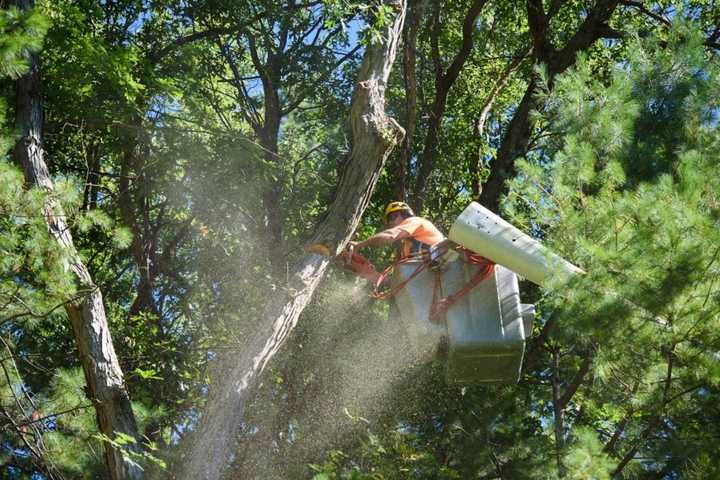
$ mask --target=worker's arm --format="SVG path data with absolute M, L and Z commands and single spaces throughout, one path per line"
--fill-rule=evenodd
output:
M 361 249 L 370 246 L 377 246 L 388 245 L 405 238 L 408 238 L 410 235 L 407 231 L 396 228 L 392 228 L 378 233 L 370 237 L 363 241 L 355 243 L 356 242 L 350 242 L 354 245 L 355 249 Z

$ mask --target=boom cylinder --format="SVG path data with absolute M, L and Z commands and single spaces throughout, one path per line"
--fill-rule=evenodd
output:
M 521 231 L 477 202 L 472 202 L 455 221 L 448 235 L 449 239 L 496 263 L 504 266 L 536 284 L 545 285 L 553 278 L 572 275 L 585 272 L 548 249 L 539 242 Z

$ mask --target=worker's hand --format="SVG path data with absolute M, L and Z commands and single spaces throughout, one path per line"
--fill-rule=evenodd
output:
M 348 250 L 351 249 L 352 249 L 355 251 L 357 251 L 363 247 L 362 242 L 352 241 L 351 240 L 348 244 Z

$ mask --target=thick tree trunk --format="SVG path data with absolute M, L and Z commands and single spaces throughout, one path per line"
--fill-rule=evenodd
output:
M 288 285 L 284 288 L 268 293 L 270 299 L 258 324 L 258 328 L 242 351 L 221 354 L 218 358 L 207 404 L 189 449 L 177 472 L 178 478 L 190 480 L 219 479 L 233 458 L 237 439 L 245 414 L 246 406 L 256 387 L 260 374 L 287 338 L 323 276 L 329 262 L 328 258 L 314 254 L 307 254 L 292 268 Z M 350 118 L 353 135 L 353 148 L 349 157 L 334 200 L 325 219 L 316 231 L 313 241 L 326 244 L 336 253 L 342 250 L 358 225 L 362 214 L 368 204 L 381 170 L 393 147 L 401 140 L 404 133 L 401 127 L 385 114 L 385 89 L 401 36 L 405 13 L 405 0 L 386 0 L 386 4 L 393 7 L 394 17 L 383 29 L 380 42 L 367 47 L 352 100 Z
M 620 0 L 598 0 L 592 9 L 588 11 L 583 22 L 561 50 L 554 48 L 550 42 L 548 32 L 551 18 L 556 14 L 562 2 L 552 2 L 548 12 L 544 12 L 542 0 L 527 0 L 526 7 L 533 44 L 533 53 L 535 61 L 546 65 L 549 79 L 549 87 L 552 88 L 552 78 L 574 65 L 578 53 L 587 49 L 598 39 L 604 37 L 615 37 L 619 34 L 607 25 Z M 534 126 L 530 112 L 535 107 L 533 97 L 537 82 L 532 79 L 507 129 L 496 158 L 493 162 L 491 173 L 480 194 L 480 202 L 493 211 L 498 211 L 500 198 L 505 189 L 505 181 L 515 176 L 515 159 L 527 153 L 530 136 Z
M 498 212 L 500 198 L 503 191 L 506 179 L 510 178 L 514 173 L 514 162 L 517 157 L 525 154 L 532 129 L 530 114 L 535 105 L 534 98 L 536 83 L 532 78 L 524 95 L 514 114 L 503 138 L 495 160 L 493 161 L 491 173 L 480 194 L 480 203 L 494 212 Z
M 95 407 L 100 432 L 112 439 L 116 433 L 124 433 L 137 439 L 137 427 L 114 348 L 106 318 L 101 292 L 94 284 L 90 275 L 75 249 L 72 238 L 61 207 L 52 197 L 53 185 L 45 162 L 41 143 L 42 133 L 42 109 L 40 72 L 37 54 L 28 56 L 30 71 L 17 81 L 17 96 L 16 127 L 22 135 L 14 149 L 14 157 L 24 170 L 26 183 L 41 188 L 49 194 L 44 207 L 49 233 L 68 254 L 67 266 L 74 279 L 78 295 L 64 306 L 71 321 L 87 383 L 89 396 Z M 139 479 L 143 477 L 142 470 L 136 465 L 126 460 L 120 451 L 107 443 L 105 447 L 105 459 L 110 479 Z M 17 6 L 26 10 L 33 7 L 32 0 L 19 0 Z

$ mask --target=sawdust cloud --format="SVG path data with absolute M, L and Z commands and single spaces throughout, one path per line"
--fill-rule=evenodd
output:
M 320 461 L 326 452 L 353 443 L 377 426 L 375 422 L 392 420 L 392 410 L 397 401 L 395 390 L 415 371 L 422 368 L 432 357 L 435 351 L 420 351 L 412 345 L 397 312 L 390 304 L 370 298 L 367 282 L 332 272 L 317 293 L 316 298 L 303 316 L 297 334 L 288 341 L 295 350 L 289 360 L 302 386 L 301 398 L 296 398 L 279 411 L 265 408 L 262 397 L 254 407 L 259 427 L 247 440 L 257 440 L 244 455 L 239 478 L 308 478 L 307 463 Z

